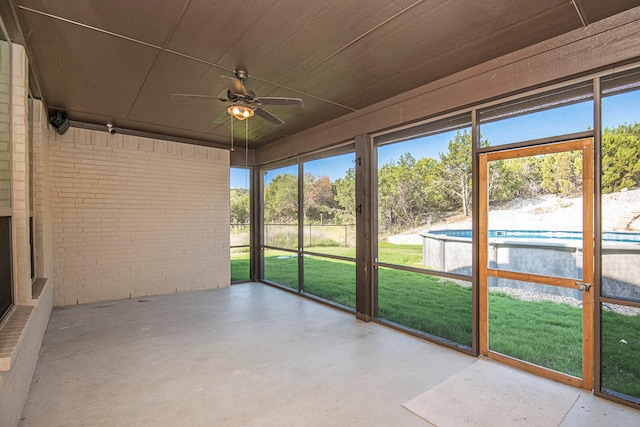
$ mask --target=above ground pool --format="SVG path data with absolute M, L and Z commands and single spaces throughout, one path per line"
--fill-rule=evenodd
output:
M 540 230 L 489 230 L 489 238 L 542 239 L 582 240 L 582 232 L 578 231 L 562 231 Z M 602 241 L 613 242 L 640 243 L 640 233 L 626 232 L 602 232 Z M 438 236 L 445 236 L 471 239 L 473 230 L 467 229 L 458 230 L 454 229 L 446 229 L 444 230 L 431 230 L 422 234 L 423 238 L 427 234 Z
M 501 270 L 582 280 L 583 255 L 582 250 L 582 231 L 522 230 L 490 230 L 487 252 L 488 267 Z M 602 289 L 604 296 L 609 296 L 640 300 L 640 233 L 628 232 L 602 232 L 601 257 Z M 471 277 L 473 255 L 471 230 L 446 229 L 421 232 L 423 264 L 430 269 Z M 490 278 L 489 287 L 514 287 L 528 289 L 536 289 L 540 287 L 522 282 L 498 278 Z M 579 297 L 579 292 L 565 287 L 551 290 L 559 294 Z

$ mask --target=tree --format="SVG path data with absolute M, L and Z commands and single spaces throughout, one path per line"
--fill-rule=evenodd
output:
M 541 186 L 542 174 L 541 160 L 535 156 L 531 156 L 524 158 L 517 158 L 493 161 L 489 165 L 489 194 L 492 202 L 502 202 L 511 200 L 520 197 L 534 197 L 544 192 Z
M 322 176 L 318 178 L 310 174 L 306 174 L 305 178 L 304 199 L 305 219 L 312 222 L 322 222 L 332 219 L 337 205 L 335 198 L 334 189 L 328 176 Z
M 457 132 L 453 140 L 449 142 L 447 154 L 440 154 L 440 158 L 442 167 L 442 173 L 440 181 L 444 191 L 448 193 L 459 201 L 464 215 L 468 217 L 472 193 L 472 135 L 465 129 L 463 133 Z
M 298 198 L 297 176 L 290 174 L 279 174 L 274 177 L 265 188 L 264 195 L 264 214 L 265 222 L 296 223 L 298 216 Z
M 441 191 L 435 183 L 440 175 L 440 168 L 437 160 L 430 158 L 422 158 L 417 160 L 409 153 L 404 153 L 397 162 L 391 162 L 383 165 L 378 174 L 378 207 L 380 215 L 390 228 L 394 223 L 403 228 L 413 228 L 425 223 L 429 218 L 442 211 L 444 199 Z
M 439 161 L 435 159 L 425 157 L 418 160 L 415 165 L 414 174 L 420 178 L 420 186 L 415 195 L 420 202 L 418 207 L 422 212 L 422 222 L 428 217 L 437 216 L 450 210 L 450 206 L 447 205 L 446 197 L 442 189 L 437 185 L 438 181 L 442 175 L 442 167 Z
M 335 214 L 340 216 L 340 221 L 345 224 L 351 224 L 355 223 L 355 208 L 356 204 L 355 197 L 355 168 L 349 168 L 343 178 L 338 178 L 334 181 L 333 185 L 335 192 L 335 199 L 337 203 L 337 208 L 339 211 Z
M 631 125 L 625 124 L 613 129 L 606 128 L 603 133 L 602 140 L 602 193 L 608 193 L 620 191 L 625 188 L 632 188 L 640 183 L 640 124 L 635 123 Z
M 542 187 L 546 192 L 562 196 L 569 196 L 579 194 L 582 190 L 582 152 L 576 150 L 545 155 L 542 161 Z
M 249 191 L 246 189 L 234 189 L 236 188 L 230 190 L 230 224 L 248 223 L 250 213 L 249 209 L 250 205 Z

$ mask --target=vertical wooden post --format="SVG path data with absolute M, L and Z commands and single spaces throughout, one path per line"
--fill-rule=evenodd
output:
M 602 160 L 602 136 L 601 103 L 602 99 L 601 94 L 601 81 L 597 77 L 594 81 L 593 91 L 594 95 L 594 132 L 593 155 L 594 159 L 593 176 L 594 208 L 593 206 L 594 222 L 594 256 L 592 296 L 594 305 L 593 314 L 593 362 L 592 367 L 594 376 L 592 386 L 596 393 L 601 392 L 601 350 L 602 346 L 601 341 L 601 316 L 602 312 L 600 299 L 602 295 L 602 228 L 601 224 L 602 212 L 601 198 Z
M 479 189 L 481 184 L 479 171 L 480 167 L 479 155 L 477 151 L 480 146 L 480 124 L 478 118 L 478 111 L 474 109 L 472 112 L 472 214 L 472 350 L 475 355 L 479 355 L 479 341 L 480 335 L 479 322 L 480 305 L 479 296 L 479 284 L 481 279 L 479 275 L 479 209 L 480 204 Z M 443 264 L 444 262 L 444 256 L 441 257 Z M 441 270 L 444 271 L 444 265 Z M 488 249 L 484 248 L 485 252 Z
M 478 227 L 479 231 L 478 238 L 479 251 L 478 256 L 478 287 L 479 309 L 479 352 L 484 355 L 488 355 L 488 276 L 487 272 L 488 256 L 488 191 L 487 193 L 488 165 L 487 158 L 484 154 L 479 156 L 478 167 L 478 183 L 477 181 L 479 199 L 478 220 Z
M 582 282 L 594 284 L 594 221 L 593 217 L 594 197 L 593 139 L 586 140 L 583 149 L 583 268 Z M 593 389 L 594 355 L 594 327 L 593 323 L 594 305 L 594 295 L 597 291 L 593 285 L 591 290 L 583 291 L 583 310 L 583 388 L 589 390 Z
M 250 243 L 251 247 L 250 262 L 250 279 L 253 281 L 259 281 L 264 279 L 263 249 L 262 248 L 263 242 L 262 238 L 264 229 L 263 214 L 263 174 L 261 168 L 253 167 L 250 170 L 250 179 L 251 183 L 250 190 Z
M 374 205 L 373 198 L 375 159 L 372 138 L 367 134 L 355 136 L 355 154 L 356 158 L 355 171 L 356 231 L 356 317 L 361 320 L 369 321 L 374 318 L 375 300 L 373 262 L 374 240 Z
M 302 292 L 304 289 L 304 259 L 303 255 L 304 239 L 304 220 L 305 216 L 304 205 L 304 164 L 298 158 L 298 230 L 297 251 L 298 273 L 297 288 L 298 292 Z

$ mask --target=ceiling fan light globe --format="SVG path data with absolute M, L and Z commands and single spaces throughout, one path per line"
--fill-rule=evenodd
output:
M 253 109 L 247 106 L 243 105 L 231 105 L 227 110 L 229 114 L 239 120 L 244 120 L 254 115 Z

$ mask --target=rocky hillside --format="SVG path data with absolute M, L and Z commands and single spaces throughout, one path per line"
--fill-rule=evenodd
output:
M 489 223 L 489 229 L 536 230 L 556 230 L 571 231 L 580 230 L 582 226 L 582 198 L 563 198 L 549 195 L 530 199 L 517 199 L 508 204 L 490 210 Z M 602 195 L 602 221 L 603 231 L 627 231 L 640 232 L 640 188 L 616 193 Z M 456 216 L 444 221 L 389 237 L 388 242 L 399 244 L 421 244 L 420 233 L 429 229 L 471 229 L 471 218 Z

